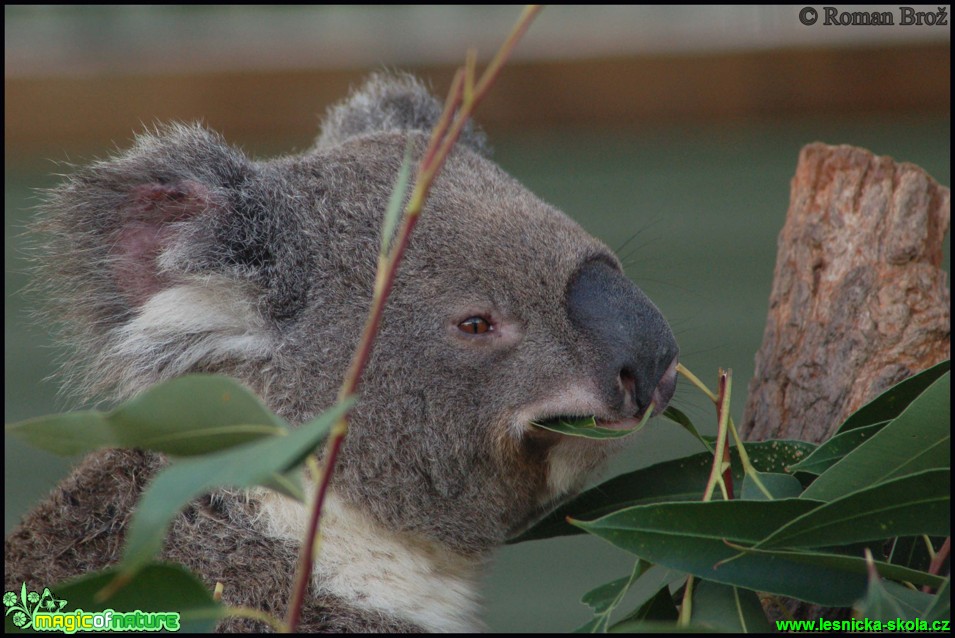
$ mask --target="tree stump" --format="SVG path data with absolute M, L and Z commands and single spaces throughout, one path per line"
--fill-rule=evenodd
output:
M 950 356 L 950 297 L 946 273 L 941 270 L 942 245 L 950 220 L 950 192 L 917 166 L 877 156 L 864 149 L 816 143 L 803 147 L 792 186 L 789 212 L 778 241 L 778 251 L 764 340 L 758 354 L 741 429 L 744 439 L 793 438 L 817 442 L 828 438 L 846 417 L 889 386 Z

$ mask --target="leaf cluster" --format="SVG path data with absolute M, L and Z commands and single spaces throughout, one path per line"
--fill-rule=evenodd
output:
M 928 621 L 950 618 L 949 579 L 931 567 L 944 538 L 950 536 L 950 375 L 947 361 L 897 384 L 850 416 L 830 439 L 818 445 L 800 441 L 776 440 L 743 444 L 751 469 L 746 471 L 737 447 L 730 449 L 731 496 L 708 500 L 707 480 L 715 461 L 712 450 L 644 468 L 609 480 L 557 509 L 513 543 L 588 532 L 637 557 L 631 575 L 600 586 L 582 597 L 595 614 L 579 631 L 652 630 L 679 618 L 671 590 L 684 589 L 679 627 L 689 630 L 771 631 L 758 597 L 783 596 L 829 607 L 855 607 L 857 613 L 871 620 L 917 619 Z M 630 612 L 611 624 L 611 615 L 638 581 L 645 593 Z M 695 431 L 686 416 L 670 408 L 663 415 Z
M 854 606 L 867 617 L 946 618 L 950 616 L 949 579 L 929 569 L 942 537 L 950 535 L 950 375 L 947 361 L 896 385 L 851 416 L 828 441 L 818 445 L 800 441 L 776 440 L 744 444 L 748 460 L 772 498 L 754 486 L 735 446 L 729 452 L 733 498 L 703 501 L 714 458 L 711 442 L 701 436 L 705 451 L 624 474 L 593 488 L 556 510 L 513 543 L 588 532 L 636 556 L 630 575 L 601 586 L 583 596 L 595 615 L 581 631 L 653 629 L 678 618 L 673 596 L 692 577 L 692 613 L 683 628 L 749 631 L 770 629 L 756 592 L 795 598 L 826 606 Z M 183 626 L 203 632 L 228 614 L 255 615 L 255 611 L 229 609 L 216 600 L 188 570 L 155 561 L 170 520 L 192 499 L 217 486 L 248 487 L 259 485 L 302 499 L 300 465 L 349 405 L 343 403 L 294 431 L 241 385 L 223 377 L 194 375 L 167 382 L 109 412 L 87 411 L 30 420 L 7 426 L 7 434 L 52 452 L 74 454 L 108 446 L 138 447 L 164 453 L 172 460 L 148 488 L 130 526 L 123 560 L 111 569 L 52 587 L 59 597 L 86 610 L 121 609 L 127 600 L 131 609 L 181 610 Z M 648 594 L 631 601 L 633 610 L 610 622 L 626 594 L 639 582 Z M 670 408 L 664 415 L 692 429 L 686 416 Z
M 159 472 L 143 495 L 129 526 L 122 560 L 116 566 L 52 588 L 74 608 L 82 600 L 84 611 L 123 610 L 127 600 L 131 610 L 181 611 L 184 625 L 195 631 L 211 631 L 218 620 L 233 612 L 215 600 L 197 578 L 181 567 L 156 561 L 170 522 L 190 501 L 218 487 L 247 488 L 257 486 L 269 488 L 301 501 L 304 496 L 300 466 L 354 401 L 340 403 L 312 421 L 293 429 L 240 384 L 226 377 L 207 375 L 187 375 L 154 387 L 110 412 L 91 410 L 28 420 L 6 426 L 6 433 L 47 451 L 68 455 L 87 452 L 103 447 L 131 447 L 167 454 L 172 462 Z

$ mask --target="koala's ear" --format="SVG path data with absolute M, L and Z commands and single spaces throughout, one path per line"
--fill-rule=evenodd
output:
M 211 359 L 237 358 L 245 360 L 267 340 L 267 318 L 261 315 L 269 289 L 268 223 L 269 214 L 256 190 L 258 166 L 204 127 L 175 124 L 138 136 L 131 150 L 81 169 L 48 193 L 35 229 L 40 231 L 37 282 L 51 302 L 46 312 L 60 325 L 64 340 L 77 348 L 85 358 L 71 376 L 82 393 L 91 395 L 118 388 L 116 396 L 127 396 L 140 389 L 123 384 L 152 382 L 194 369 Z
M 440 118 L 444 104 L 436 99 L 418 79 L 408 73 L 392 74 L 379 73 L 373 75 L 347 99 L 329 109 L 314 148 L 318 150 L 334 147 L 356 137 L 381 133 L 408 132 L 414 131 L 430 133 L 434 125 Z M 462 132 L 459 142 L 486 156 L 491 155 L 485 134 L 470 120 Z
M 137 136 L 133 148 L 116 157 L 94 163 L 70 176 L 65 183 L 50 191 L 45 204 L 39 230 L 48 232 L 50 261 L 70 266 L 56 274 L 77 286 L 88 288 L 100 298 L 108 290 L 116 302 L 135 309 L 165 286 L 173 270 L 197 270 L 198 249 L 185 246 L 196 243 L 203 227 L 209 228 L 212 217 L 223 216 L 233 205 L 232 196 L 252 168 L 241 154 L 225 145 L 218 136 L 200 127 L 174 124 Z M 177 259 L 167 254 L 172 248 L 178 248 Z

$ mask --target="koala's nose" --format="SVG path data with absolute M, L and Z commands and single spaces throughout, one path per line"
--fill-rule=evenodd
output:
M 657 415 L 665 408 L 674 391 L 678 348 L 670 327 L 658 309 L 638 287 L 610 264 L 602 260 L 592 260 L 581 266 L 570 282 L 566 295 L 568 315 L 572 323 L 586 338 L 597 353 L 595 375 L 610 407 L 628 415 L 641 415 L 652 400 Z

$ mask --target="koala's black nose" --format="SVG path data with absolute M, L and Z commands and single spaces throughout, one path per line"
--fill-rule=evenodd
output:
M 658 309 L 638 287 L 610 264 L 602 260 L 591 260 L 582 265 L 570 282 L 566 295 L 569 319 L 585 336 L 597 353 L 597 380 L 610 406 L 628 414 L 642 414 L 652 400 L 655 404 L 655 414 L 661 413 L 671 397 L 675 386 L 675 368 L 678 348 L 670 327 Z

